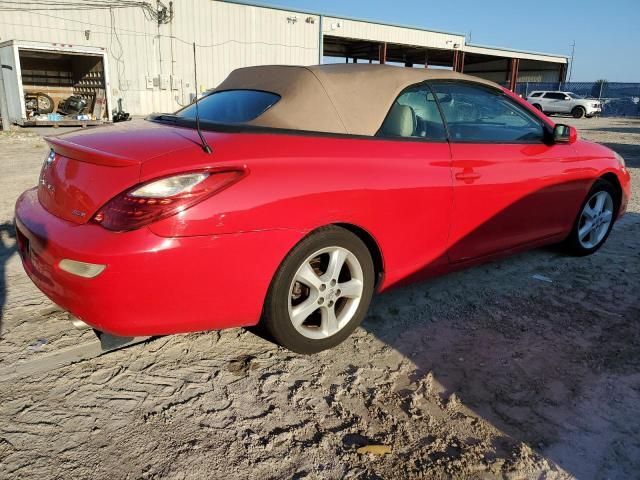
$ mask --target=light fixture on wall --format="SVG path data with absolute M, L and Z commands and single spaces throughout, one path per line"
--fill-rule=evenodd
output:
M 84 32 L 84 33 L 86 40 L 89 40 L 90 38 L 91 30 L 87 29 Z
M 287 18 L 287 22 L 293 24 L 297 23 L 298 19 L 296 16 L 290 16 L 288 17 Z

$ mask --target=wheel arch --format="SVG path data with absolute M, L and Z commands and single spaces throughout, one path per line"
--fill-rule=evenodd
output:
M 384 275 L 384 261 L 381 249 L 378 243 L 371 233 L 357 225 L 349 223 L 334 223 L 333 225 L 343 228 L 354 234 L 363 241 L 370 253 L 374 264 L 375 280 L 375 288 L 377 288 L 381 285 Z
M 616 199 L 615 197 L 616 205 L 616 209 L 618 210 L 617 214 L 619 214 L 619 210 L 622 202 L 622 197 L 623 193 L 622 186 L 616 174 L 611 172 L 607 172 L 598 178 L 605 180 L 611 184 L 614 188 L 616 193 Z
M 584 106 L 579 104 L 572 107 L 571 108 L 570 113 L 573 115 L 575 111 L 581 110 L 582 112 L 582 117 L 585 117 L 587 113 L 587 108 Z

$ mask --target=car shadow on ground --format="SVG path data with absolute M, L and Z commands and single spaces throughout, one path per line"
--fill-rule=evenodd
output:
M 17 252 L 16 235 L 14 225 L 8 222 L 0 224 L 0 335 L 2 334 L 3 328 L 4 307 L 6 302 L 7 287 L 6 266 L 12 255 Z
M 636 322 L 640 317 L 640 298 L 637 294 L 640 272 L 637 261 L 628 272 L 618 271 L 623 262 L 612 265 L 608 244 L 601 252 L 586 258 L 567 257 L 558 248 L 547 248 L 458 272 L 390 292 L 376 298 L 363 328 L 415 364 L 414 383 L 430 375 L 440 387 L 436 394 L 446 406 L 452 397 L 459 405 L 457 415 L 479 416 L 504 433 L 495 448 L 497 454 L 506 456 L 521 442 L 578 478 L 632 478 L 640 469 L 640 421 L 636 413 L 640 398 L 640 330 Z M 548 271 L 556 264 L 564 264 L 555 280 L 548 282 L 531 278 L 537 263 Z M 613 229 L 634 229 L 640 236 L 640 215 L 628 212 L 625 219 Z M 610 253 L 617 256 L 627 255 L 630 263 L 638 257 L 631 244 Z M 475 439 L 468 437 L 448 460 L 454 462 Z M 478 270 L 487 271 L 482 286 L 478 284 Z M 619 436 L 621 424 L 629 435 Z M 596 281 L 592 271 L 600 272 Z

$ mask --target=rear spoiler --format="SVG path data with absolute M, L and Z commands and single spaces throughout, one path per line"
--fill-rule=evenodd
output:
M 45 140 L 55 152 L 66 157 L 74 159 L 83 162 L 114 167 L 122 167 L 139 164 L 140 162 L 134 159 L 98 150 L 71 142 L 58 137 L 45 137 Z

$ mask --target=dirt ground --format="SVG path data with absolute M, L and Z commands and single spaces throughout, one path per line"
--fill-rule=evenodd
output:
M 55 352 L 77 352 L 94 340 L 92 333 L 73 329 L 66 313 L 57 310 L 29 281 L 19 265 L 11 224 L 13 204 L 20 191 L 35 184 L 46 148 L 37 133 L 0 134 L 0 309 L 0 478 L 136 479 L 140 478 L 373 479 L 431 478 L 524 479 L 640 479 L 640 204 L 637 193 L 603 249 L 589 258 L 569 258 L 552 249 L 538 250 L 378 296 L 363 326 L 338 348 L 313 356 L 295 355 L 241 329 L 158 338 L 115 352 L 58 367 Z M 607 144 L 626 157 L 636 191 L 640 193 L 640 121 L 587 119 L 574 122 L 583 137 Z M 358 453 L 358 447 L 375 444 L 390 446 L 390 454 Z

